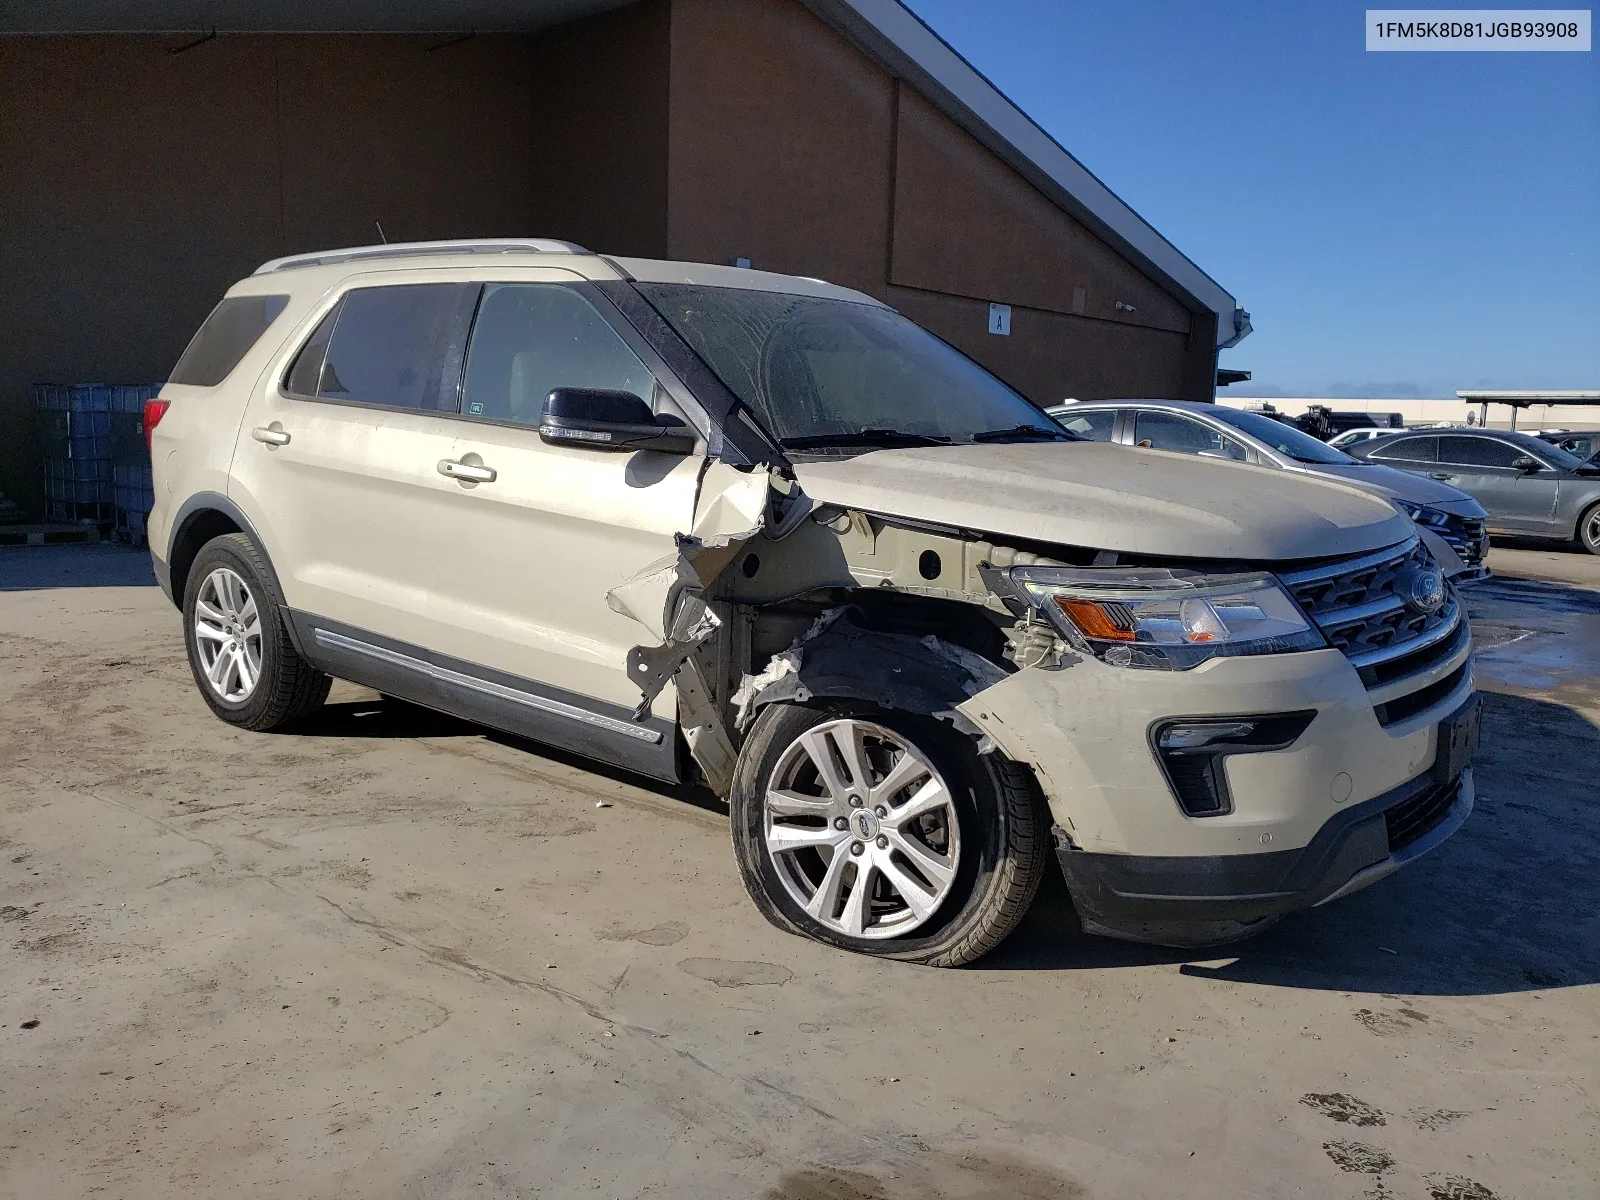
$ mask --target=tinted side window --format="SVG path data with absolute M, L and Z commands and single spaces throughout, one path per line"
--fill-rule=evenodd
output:
M 1527 455 L 1526 451 L 1493 438 L 1464 436 L 1447 436 L 1440 439 L 1440 461 L 1451 464 L 1509 468 L 1516 459 Z
M 1386 441 L 1372 452 L 1369 457 L 1375 460 L 1422 463 L 1432 463 L 1438 460 L 1438 437 L 1422 437 L 1420 438 L 1404 438 Z
M 1246 452 L 1241 444 L 1188 417 L 1163 412 L 1141 411 L 1136 417 L 1134 439 L 1136 445 L 1183 453 L 1212 455 L 1242 461 L 1246 460 Z
M 346 294 L 336 314 L 315 395 L 321 398 L 403 408 L 456 411 L 460 369 L 460 347 L 480 285 L 444 283 L 355 289 Z M 301 383 L 299 361 L 290 379 Z M 309 342 L 301 357 L 313 350 Z
M 486 287 L 472 335 L 466 368 L 462 412 L 469 416 L 537 425 L 549 392 L 558 387 L 588 387 L 631 392 L 650 404 L 655 383 L 651 372 L 593 306 L 580 293 L 559 284 L 491 284 Z
M 1112 440 L 1117 414 L 1113 409 L 1078 413 L 1068 413 L 1059 418 L 1061 424 L 1070 431 L 1088 439 L 1107 442 Z
M 199 386 L 214 386 L 222 382 L 289 303 L 286 295 L 226 297 L 213 310 L 194 337 L 172 372 L 170 383 Z
M 337 305 L 322 320 L 298 354 L 285 380 L 285 389 L 291 394 L 301 396 L 316 396 L 330 338 L 340 310 Z

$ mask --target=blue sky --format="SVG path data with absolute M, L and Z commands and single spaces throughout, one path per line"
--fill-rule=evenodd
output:
M 1227 394 L 1347 396 L 1450 396 L 1458 387 L 1600 388 L 1600 53 L 1366 53 L 1363 6 L 1322 3 L 1080 3 L 1052 0 L 975 4 L 968 0 L 907 0 L 912 9 L 1148 221 L 1238 298 L 1252 314 L 1255 333 L 1222 357 L 1222 365 L 1253 370 L 1253 381 Z

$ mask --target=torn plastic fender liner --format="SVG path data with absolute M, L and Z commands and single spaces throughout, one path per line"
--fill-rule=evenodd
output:
M 714 461 L 701 478 L 701 505 L 691 532 L 676 535 L 674 553 L 651 563 L 605 594 L 608 607 L 640 624 L 662 644 L 634 646 L 627 654 L 628 675 L 641 691 L 641 701 L 634 711 L 635 720 L 644 720 L 654 700 L 684 661 L 720 627 L 720 621 L 704 602 L 704 590 L 729 563 L 740 545 L 763 528 L 770 481 L 766 472 L 743 472 Z
M 971 651 L 934 637 L 872 631 L 860 628 L 848 619 L 850 609 L 836 609 L 823 616 L 816 626 L 756 676 L 747 676 L 739 696 L 741 725 L 764 705 L 779 701 L 803 702 L 819 697 L 858 699 L 890 709 L 946 720 L 963 733 L 982 739 L 984 731 L 957 707 L 969 698 L 1008 677 L 1003 669 Z
M 705 603 L 700 590 L 686 590 L 681 595 L 666 642 L 658 647 L 636 646 L 628 650 L 627 661 L 629 677 L 641 689 L 642 699 L 632 714 L 635 721 L 642 721 L 648 716 L 654 698 L 696 649 L 716 633 L 722 622 Z

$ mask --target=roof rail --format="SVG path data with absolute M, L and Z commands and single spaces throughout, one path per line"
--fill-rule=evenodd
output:
M 254 271 L 255 276 L 284 270 L 371 259 L 403 258 L 438 254 L 461 253 L 490 254 L 523 253 L 554 253 L 587 254 L 587 250 L 573 243 L 551 239 L 525 238 L 503 238 L 499 239 L 464 239 L 385 244 L 330 250 L 283 257 L 266 262 Z

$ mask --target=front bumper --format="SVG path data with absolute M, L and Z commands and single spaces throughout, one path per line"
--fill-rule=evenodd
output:
M 1426 775 L 1333 817 L 1302 849 L 1250 855 L 1199 857 L 1145 857 L 1087 853 L 1076 849 L 1060 826 L 1054 828 L 1058 857 L 1085 932 L 1167 945 L 1200 946 L 1236 940 L 1291 912 L 1323 904 L 1366 887 L 1442 844 L 1466 821 L 1476 799 L 1471 768 L 1443 784 Z
M 1467 703 L 1473 692 L 1470 638 L 1451 637 L 1442 653 L 1402 679 L 1364 679 L 1341 650 L 1216 659 L 1185 672 L 1133 670 L 1074 655 L 1059 667 L 1023 669 L 957 706 L 1009 757 L 1032 767 L 1051 806 L 1064 870 L 1087 929 L 1180 945 L 1230 940 L 1290 911 L 1323 902 L 1389 872 L 1449 836 L 1471 810 L 1471 773 L 1436 781 L 1441 723 Z M 1308 711 L 1317 715 L 1287 749 L 1233 755 L 1224 762 L 1231 809 L 1218 815 L 1190 816 L 1179 804 L 1149 742 L 1151 727 L 1168 719 L 1235 718 Z M 1440 803 L 1434 783 L 1458 783 L 1420 841 L 1392 848 L 1386 832 L 1386 814 L 1415 802 Z

